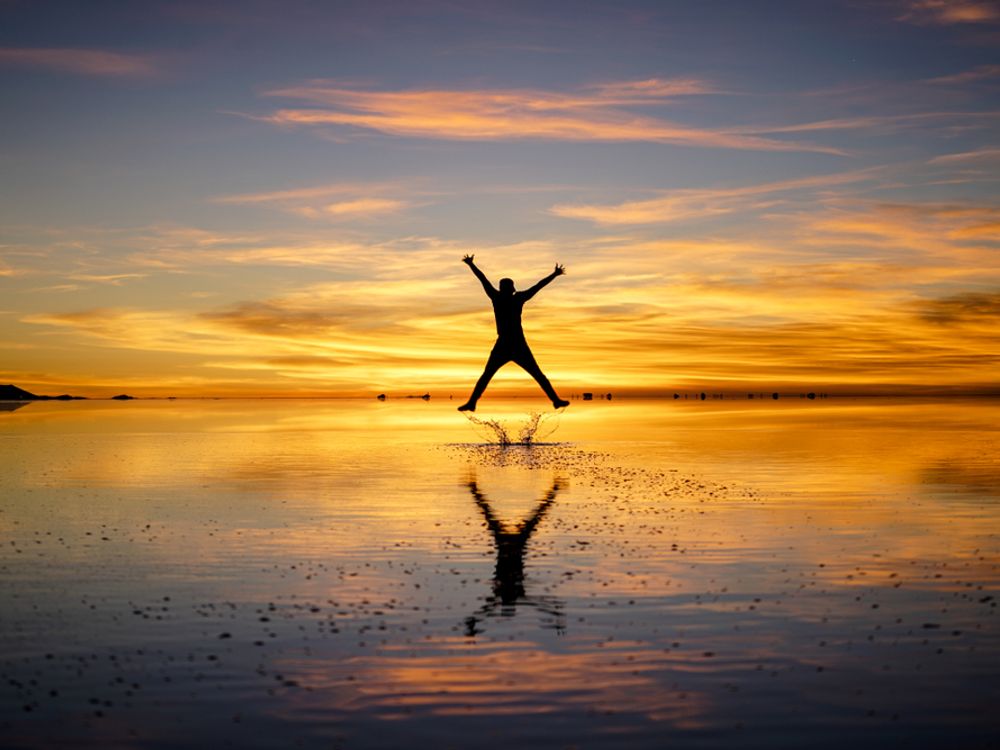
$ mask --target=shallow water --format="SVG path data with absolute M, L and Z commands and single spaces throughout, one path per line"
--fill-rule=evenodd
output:
M 525 747 L 839 747 L 846 743 L 916 747 L 995 747 L 1000 741 L 1000 637 L 996 616 L 1000 562 L 1000 403 L 985 401 L 832 400 L 811 402 L 578 402 L 546 422 L 547 442 L 529 448 L 492 446 L 446 401 L 163 401 L 36 403 L 0 413 L 0 731 L 4 747 L 163 747 L 215 743 L 237 747 L 488 747 L 516 743 Z M 526 402 L 482 402 L 479 416 L 517 422 L 537 406 Z

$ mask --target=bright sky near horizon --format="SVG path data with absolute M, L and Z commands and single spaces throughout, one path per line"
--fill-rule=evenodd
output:
M 488 301 L 460 258 L 469 251 L 492 280 L 511 275 L 523 289 L 563 262 L 568 270 L 525 308 L 525 329 L 539 362 L 560 391 L 740 387 L 872 388 L 997 386 L 1000 358 L 1000 2 L 981 0 L 494 2 L 67 2 L 0 0 L 0 379 L 41 393 L 166 395 L 468 393 L 495 338 Z M 536 389 L 526 374 L 510 364 L 493 387 Z

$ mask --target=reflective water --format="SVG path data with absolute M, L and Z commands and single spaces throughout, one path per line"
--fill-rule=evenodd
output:
M 0 413 L 0 733 L 4 747 L 165 747 L 217 743 L 240 747 L 596 747 L 839 747 L 846 743 L 915 747 L 991 747 L 1000 742 L 1000 635 L 996 615 L 1000 561 L 1000 403 L 978 401 L 578 402 L 546 422 L 547 442 L 529 448 L 489 446 L 449 401 L 168 401 L 37 403 Z M 535 402 L 482 403 L 482 417 L 526 421 Z

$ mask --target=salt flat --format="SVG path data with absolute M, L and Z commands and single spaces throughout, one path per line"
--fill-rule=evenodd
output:
M 543 419 L 539 445 L 501 448 L 454 411 L 455 401 L 172 401 L 37 403 L 0 414 L 0 727 L 6 747 L 165 747 L 217 743 L 241 747 L 394 747 L 414 743 L 442 746 L 608 747 L 819 746 L 987 747 L 1000 741 L 1000 631 L 995 620 L 1000 558 L 1000 403 L 879 399 L 761 402 L 576 401 L 564 414 Z M 485 402 L 478 415 L 525 422 L 535 401 Z

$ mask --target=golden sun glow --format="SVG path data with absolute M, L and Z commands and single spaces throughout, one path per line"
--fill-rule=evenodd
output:
M 665 9 L 641 29 L 625 17 L 551 30 L 546 44 L 527 44 L 509 29 L 458 14 L 451 20 L 479 42 L 474 53 L 447 35 L 412 36 L 406 65 L 381 20 L 365 30 L 366 51 L 346 44 L 311 48 L 306 29 L 289 30 L 289 49 L 258 39 L 269 68 L 202 64 L 197 75 L 180 52 L 94 45 L 0 45 L 0 71 L 11 92 L 0 261 L 0 379 L 42 393 L 169 395 L 367 395 L 378 392 L 462 394 L 472 387 L 494 340 L 489 302 L 459 259 L 472 251 L 493 281 L 510 276 L 523 289 L 563 262 L 569 272 L 528 304 L 523 322 L 539 363 L 561 389 L 670 394 L 675 388 L 795 388 L 836 391 L 997 390 L 1000 284 L 996 83 L 1000 70 L 969 34 L 996 22 L 987 3 L 899 2 L 897 9 L 855 9 L 861 27 L 892 29 L 913 47 L 888 69 L 867 59 L 832 73 L 826 61 L 872 49 L 871 38 L 831 37 L 809 12 L 795 28 L 752 21 L 754 41 L 764 32 L 785 55 L 768 63 L 753 45 L 720 50 L 709 66 L 699 45 L 666 52 L 657 34 L 691 25 L 691 45 L 711 30 Z M 501 369 L 495 389 L 533 393 L 536 387 L 522 371 Z M 398 23 L 420 25 L 432 11 L 416 9 Z M 804 52 L 802 33 L 824 48 L 823 54 Z M 52 113 L 38 109 L 29 91 L 41 92 Z M 351 12 L 330 11 L 346 29 Z

